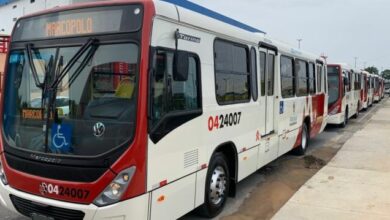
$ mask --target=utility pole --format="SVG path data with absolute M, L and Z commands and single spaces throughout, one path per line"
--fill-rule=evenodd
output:
M 298 43 L 298 48 L 301 49 L 301 41 L 304 39 L 297 39 Z
M 357 61 L 358 57 L 354 57 L 355 63 L 355 70 L 357 67 Z
M 322 53 L 320 57 L 324 59 L 326 62 L 328 57 L 325 53 L 324 53 Z

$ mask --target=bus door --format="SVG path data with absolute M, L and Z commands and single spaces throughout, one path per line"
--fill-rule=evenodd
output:
M 317 99 L 316 101 L 317 105 L 315 107 L 317 112 L 316 116 L 318 117 L 312 120 L 316 122 L 319 121 L 320 127 L 321 130 L 325 125 L 326 121 L 325 117 L 327 116 L 328 106 L 328 95 L 326 91 L 327 85 L 326 86 L 327 80 L 325 77 L 326 75 L 323 63 L 317 61 L 316 66 L 316 81 L 315 79 L 316 87 L 315 85 L 316 89 L 317 96 L 316 94 Z
M 264 126 L 262 126 L 262 136 L 265 136 L 274 133 L 274 104 L 275 106 L 274 99 L 274 91 L 275 73 L 274 75 L 275 69 L 275 52 L 273 51 L 262 48 L 260 48 L 260 66 L 261 70 L 260 74 L 261 84 L 261 96 L 260 100 L 261 104 L 262 116 L 261 116 L 264 120 Z
M 260 105 L 260 115 L 262 124 L 261 125 L 261 135 L 264 140 L 263 142 L 264 146 L 263 150 L 260 150 L 258 166 L 259 168 L 277 158 L 278 154 L 278 136 L 272 136 L 275 130 L 274 123 L 274 109 L 275 101 L 274 103 L 275 73 L 275 60 L 276 52 L 270 49 L 264 48 L 260 48 L 260 76 L 261 82 Z

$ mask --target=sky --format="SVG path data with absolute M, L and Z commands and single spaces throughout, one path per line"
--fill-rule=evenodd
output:
M 191 0 L 191 1 L 257 28 L 266 32 L 269 37 L 288 43 L 293 46 L 299 47 L 297 39 L 302 39 L 301 44 L 301 49 L 318 55 L 325 54 L 328 58 L 328 63 L 336 62 L 339 63 L 348 63 L 351 67 L 355 67 L 355 57 L 357 57 L 356 61 L 357 67 L 361 69 L 370 66 L 376 66 L 380 71 L 383 69 L 390 69 L 390 0 Z

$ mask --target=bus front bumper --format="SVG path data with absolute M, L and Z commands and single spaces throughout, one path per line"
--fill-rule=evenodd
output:
M 338 113 L 333 115 L 329 115 L 327 119 L 327 123 L 330 124 L 334 124 L 338 125 L 343 123 L 344 122 L 345 112 L 341 112 L 343 113 Z
M 10 187 L 9 185 L 5 186 L 0 182 L 0 205 L 16 213 L 20 214 L 16 207 L 14 205 L 11 199 L 11 195 L 26 200 L 30 201 L 36 204 L 42 204 L 48 206 L 60 208 L 75 211 L 82 211 L 85 215 L 83 219 L 86 220 L 125 220 L 136 219 L 142 220 L 148 218 L 148 212 L 149 194 L 145 194 L 135 198 L 117 203 L 109 206 L 104 207 L 100 207 L 93 205 L 95 204 L 85 205 L 72 203 L 59 201 L 33 195 L 16 190 Z

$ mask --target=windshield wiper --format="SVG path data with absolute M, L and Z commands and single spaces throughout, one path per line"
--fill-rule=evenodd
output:
M 44 85 L 44 84 L 40 82 L 39 77 L 37 73 L 36 69 L 32 56 L 32 44 L 26 44 L 26 48 L 28 60 L 30 65 L 30 69 L 31 69 L 35 84 L 38 88 L 43 89 Z
M 66 65 L 62 71 L 57 71 L 55 80 L 53 82 L 50 86 L 51 89 L 56 89 L 59 84 L 77 62 L 85 53 L 90 47 L 92 47 L 84 58 L 79 66 L 76 70 L 75 73 L 70 76 L 69 81 L 70 82 L 74 81 L 80 73 L 85 67 L 93 57 L 99 45 L 97 39 L 93 39 L 91 38 L 82 46 L 70 60 L 68 64 Z

